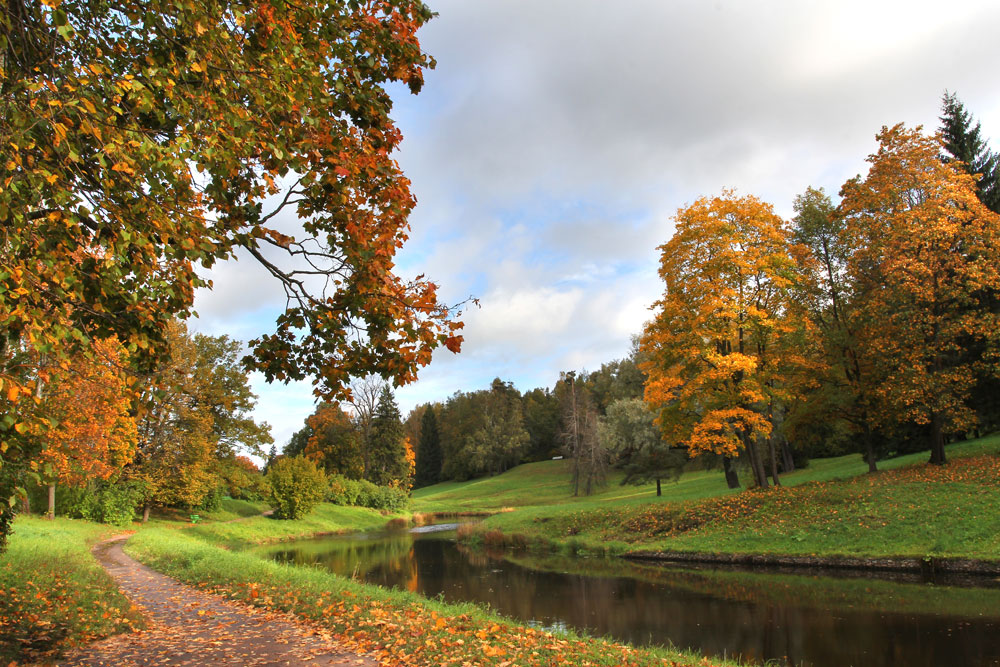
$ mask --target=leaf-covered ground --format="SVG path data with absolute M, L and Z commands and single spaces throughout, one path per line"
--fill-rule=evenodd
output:
M 123 553 L 120 539 L 100 544 L 96 550 L 98 560 L 108 571 L 128 597 L 137 603 L 151 623 L 151 628 L 146 632 L 116 636 L 78 650 L 59 662 L 63 665 L 143 665 L 149 667 L 164 665 L 265 665 L 290 664 L 375 666 L 379 663 L 369 657 L 360 655 L 331 640 L 328 634 L 286 615 L 267 612 L 255 607 L 235 603 L 204 593 L 144 567 Z
M 6 665 L 11 661 L 44 660 L 58 656 L 65 649 L 108 636 L 144 627 L 145 621 L 89 552 L 89 545 L 121 529 L 65 519 L 49 521 L 38 518 L 22 517 L 17 521 L 6 552 L 0 555 L 0 664 Z

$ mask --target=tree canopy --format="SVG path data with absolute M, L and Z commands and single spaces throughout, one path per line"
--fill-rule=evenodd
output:
M 252 341 L 244 363 L 270 380 L 287 381 L 313 377 L 317 393 L 325 398 L 349 398 L 349 377 L 376 373 L 406 384 L 440 344 L 456 352 L 462 343 L 455 311 L 438 301 L 437 286 L 421 276 L 409 280 L 396 274 L 393 258 L 406 239 L 414 197 L 392 154 L 403 138 L 389 115 L 393 103 L 385 85 L 400 81 L 417 93 L 432 59 L 422 52 L 415 33 L 433 14 L 418 0 L 377 2 L 142 2 L 94 3 L 83 0 L 43 3 L 14 0 L 0 16 L 0 144 L 0 321 L 6 333 L 0 369 L 4 464 L 26 457 L 19 435 L 37 426 L 15 419 L 17 402 L 31 395 L 36 374 L 18 372 L 9 353 L 12 345 L 61 359 L 88 349 L 91 341 L 116 335 L 138 365 L 152 366 L 165 347 L 170 321 L 190 315 L 195 289 L 209 285 L 201 270 L 233 256 L 251 257 L 284 288 L 288 301 L 273 330 Z M 297 229 L 280 228 L 279 219 L 298 217 Z

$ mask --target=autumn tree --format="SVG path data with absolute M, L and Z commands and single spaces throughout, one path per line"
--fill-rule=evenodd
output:
M 407 238 L 407 218 L 415 202 L 392 154 L 403 138 L 390 117 L 389 83 L 401 82 L 417 93 L 432 59 L 422 52 L 415 33 L 433 14 L 420 0 L 375 3 L 261 2 L 251 7 L 233 3 L 120 2 L 99 4 L 74 0 L 46 3 L 11 0 L 0 17 L 0 127 L 0 311 L 7 339 L 21 341 L 58 362 L 88 348 L 90 341 L 116 336 L 145 370 L 165 350 L 171 320 L 190 314 L 195 289 L 209 285 L 199 270 L 234 256 L 251 258 L 284 288 L 288 301 L 272 332 L 253 340 L 244 362 L 273 382 L 314 377 L 321 397 L 346 399 L 348 378 L 374 372 L 406 384 L 440 344 L 456 352 L 461 343 L 454 309 L 439 303 L 436 286 L 422 277 L 407 279 L 395 274 L 394 254 Z M 2 465 L 18 465 L 30 455 L 25 433 L 48 423 L 25 424 L 18 403 L 31 398 L 32 386 L 5 366 L 0 372 L 3 388 Z M 298 217 L 297 228 L 281 228 L 278 221 Z
M 405 438 L 399 411 L 393 395 L 388 386 L 383 386 L 377 406 L 371 420 L 371 430 L 367 445 L 368 466 L 365 473 L 365 478 L 376 484 L 384 486 L 403 483 L 409 477 L 409 467 L 406 459 Z
M 997 338 L 1000 327 L 1000 316 L 982 301 L 1000 288 L 1000 271 L 995 259 L 1000 255 L 1000 217 L 985 207 L 976 195 L 976 180 L 959 165 L 938 160 L 942 144 L 936 139 L 897 124 L 878 133 L 879 151 L 867 158 L 871 166 L 866 177 L 853 179 L 843 186 L 839 214 L 845 218 L 845 236 L 850 251 L 846 269 L 856 287 L 853 294 L 858 301 L 860 345 L 876 360 L 886 380 L 875 388 L 882 422 L 909 422 L 929 427 L 931 463 L 945 463 L 945 436 L 967 431 L 977 419 L 967 403 L 980 365 L 995 375 L 998 371 Z M 962 351 L 969 342 L 982 343 L 988 353 L 971 360 Z
M 981 126 L 965 108 L 955 94 L 945 92 L 942 101 L 942 112 L 940 129 L 946 161 L 954 160 L 959 162 L 964 171 L 977 176 L 976 189 L 977 195 L 982 203 L 993 212 L 1000 214 L 1000 156 L 990 150 L 985 139 L 981 135 Z
M 758 486 L 768 486 L 763 457 L 757 441 L 770 436 L 769 406 L 788 399 L 787 366 L 796 359 L 780 341 L 799 326 L 788 316 L 789 293 L 795 274 L 786 224 L 769 205 L 751 196 L 739 197 L 727 191 L 721 197 L 700 200 L 678 211 L 674 236 L 662 248 L 660 275 L 667 287 L 654 306 L 656 316 L 646 326 L 640 343 L 648 379 L 644 398 L 656 413 L 665 440 L 687 447 L 692 455 L 708 451 L 725 456 L 728 483 L 734 485 L 730 459 L 745 451 Z
M 421 422 L 420 437 L 416 453 L 414 487 L 419 488 L 437 483 L 441 480 L 442 460 L 440 437 L 436 415 L 433 406 L 429 406 L 424 412 Z
M 197 506 L 217 483 L 212 468 L 217 445 L 210 404 L 199 402 L 199 378 L 194 371 L 198 366 L 198 349 L 182 323 L 172 322 L 167 331 L 167 355 L 162 357 L 156 369 L 139 378 L 140 397 L 138 407 L 138 447 L 135 458 L 126 471 L 126 477 L 139 485 L 143 493 L 143 521 L 147 520 L 152 506 L 165 505 Z
M 202 407 L 211 413 L 213 431 L 216 437 L 216 456 L 220 458 L 235 458 L 240 452 L 263 456 L 266 446 L 274 443 L 267 422 L 259 423 L 253 418 L 252 413 L 258 398 L 251 390 L 246 372 L 240 363 L 242 344 L 225 335 L 217 336 L 194 334 L 193 339 L 196 350 L 196 364 L 194 371 L 199 387 L 197 399 Z
M 308 459 L 321 466 L 328 475 L 338 474 L 351 479 L 362 479 L 364 472 L 361 436 L 351 418 L 338 404 L 322 403 L 307 420 L 310 435 L 301 453 Z M 286 454 L 293 453 L 286 449 Z
M 47 390 L 38 408 L 49 419 L 55 421 L 55 426 L 48 432 L 42 452 L 42 459 L 49 487 L 48 516 L 54 518 L 56 483 L 79 487 L 89 480 L 104 480 L 116 473 L 133 458 L 137 440 L 136 424 L 131 413 L 133 393 L 127 371 L 127 354 L 115 339 L 94 342 L 92 356 L 80 355 L 71 358 L 65 366 L 53 370 Z
M 621 484 L 637 484 L 655 482 L 657 496 L 662 496 L 661 479 L 678 479 L 688 458 L 686 450 L 674 446 L 663 440 L 659 429 L 655 423 L 655 415 L 641 398 L 624 398 L 611 402 L 598 426 L 598 434 L 602 445 L 608 452 L 615 466 L 625 472 Z

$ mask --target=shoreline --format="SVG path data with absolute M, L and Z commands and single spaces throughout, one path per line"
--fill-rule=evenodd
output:
M 832 556 L 810 556 L 771 554 L 722 553 L 659 551 L 635 551 L 621 554 L 621 558 L 632 561 L 680 564 L 728 565 L 755 567 L 775 567 L 791 569 L 851 570 L 865 572 L 901 572 L 918 574 L 929 577 L 939 575 L 961 575 L 981 577 L 1000 577 L 1000 561 L 995 561 L 954 557 Z

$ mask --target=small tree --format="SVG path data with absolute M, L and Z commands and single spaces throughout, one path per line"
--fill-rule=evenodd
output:
M 616 466 L 626 472 L 621 484 L 640 484 L 655 481 L 657 496 L 662 496 L 661 481 L 664 478 L 677 480 L 688 458 L 685 449 L 672 447 L 662 437 L 654 422 L 655 416 L 640 397 L 616 400 L 608 406 L 606 415 L 599 423 L 598 432 L 602 446 L 611 454 Z
M 571 458 L 573 495 L 589 495 L 598 487 L 605 484 L 607 472 L 607 454 L 598 437 L 598 415 L 592 399 L 577 377 L 575 371 L 564 374 L 563 410 L 563 437 L 566 452 Z
M 303 457 L 281 457 L 272 463 L 265 478 L 271 502 L 274 507 L 274 517 L 281 519 L 299 519 L 306 515 L 324 499 L 328 486 L 326 475 L 315 463 Z

